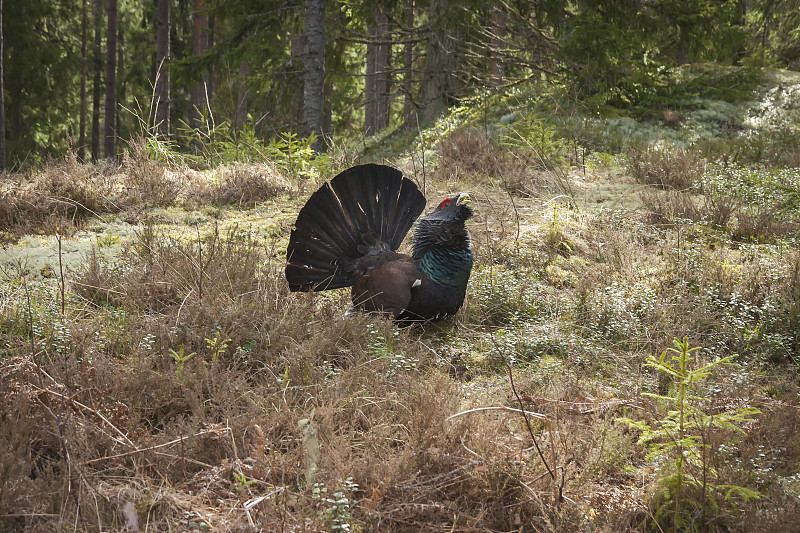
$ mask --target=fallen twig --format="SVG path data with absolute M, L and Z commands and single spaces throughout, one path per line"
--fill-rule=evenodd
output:
M 540 419 L 547 420 L 547 416 L 542 414 L 530 411 L 524 411 L 520 409 L 504 406 L 490 406 L 484 407 L 474 408 L 454 414 L 447 418 L 448 421 L 454 418 L 470 413 L 484 411 L 505 411 L 515 413 L 521 413 Z
M 132 455 L 143 452 L 149 451 L 179 443 L 181 442 L 182 438 L 177 438 L 165 443 L 160 444 L 134 450 L 114 455 L 96 458 L 79 463 L 80 465 L 84 465 L 104 460 L 115 459 Z M 215 429 L 211 430 L 207 430 L 199 432 L 186 438 L 193 438 L 213 433 L 218 433 L 226 430 Z
M 630 401 L 616 398 L 611 398 L 603 400 L 576 401 L 560 400 L 555 400 L 527 395 L 521 395 L 523 400 L 532 404 L 558 407 L 582 415 L 594 414 L 601 411 L 607 411 L 619 406 L 623 406 L 641 409 L 642 407 Z
M 33 385 L 34 387 L 43 392 L 46 392 L 59 397 L 72 404 L 91 413 L 99 418 L 125 440 L 125 442 L 135 449 L 138 447 L 118 428 L 106 418 L 106 417 L 96 410 L 76 400 L 65 395 L 47 388 L 40 388 Z

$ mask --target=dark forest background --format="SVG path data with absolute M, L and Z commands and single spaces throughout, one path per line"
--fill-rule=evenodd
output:
M 322 151 L 331 139 L 358 139 L 406 125 L 415 129 L 465 97 L 527 83 L 559 84 L 572 99 L 590 107 L 656 105 L 670 97 L 671 69 L 687 63 L 708 62 L 754 67 L 800 68 L 800 2 L 796 0 L 720 0 L 515 1 L 435 0 L 370 1 L 276 0 L 2 0 L 3 87 L 4 167 L 13 170 L 74 150 L 82 161 L 117 158 L 130 140 L 141 134 L 155 135 L 183 153 L 196 152 L 206 136 L 221 135 L 264 141 L 314 133 L 313 146 Z

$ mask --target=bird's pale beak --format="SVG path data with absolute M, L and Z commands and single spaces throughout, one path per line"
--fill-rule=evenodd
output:
M 456 201 L 456 205 L 468 205 L 470 204 L 472 200 L 471 196 L 467 193 L 459 193 L 459 194 Z

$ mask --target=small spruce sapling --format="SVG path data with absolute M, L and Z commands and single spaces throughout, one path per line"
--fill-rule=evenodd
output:
M 648 450 L 647 458 L 669 468 L 670 472 L 659 479 L 651 501 L 656 506 L 654 515 L 657 520 L 671 517 L 674 530 L 693 530 L 710 520 L 706 516 L 709 509 L 718 511 L 723 502 L 735 509 L 735 499 L 746 500 L 759 497 L 758 492 L 741 486 L 712 483 L 718 476 L 710 457 L 713 450 L 707 440 L 710 431 L 728 431 L 741 434 L 746 432 L 739 426 L 750 421 L 761 411 L 752 407 L 739 408 L 713 414 L 706 413 L 700 406 L 708 399 L 692 394 L 698 384 L 707 379 L 713 370 L 729 363 L 735 355 L 722 358 L 694 369 L 690 368 L 692 356 L 700 347 L 689 347 L 688 337 L 673 340 L 674 348 L 667 348 L 658 358 L 651 356 L 643 365 L 652 367 L 671 378 L 673 386 L 668 394 L 641 393 L 660 401 L 668 410 L 661 419 L 651 422 L 620 418 L 616 419 L 642 432 L 637 443 Z M 697 511 L 702 515 L 699 523 L 694 519 Z

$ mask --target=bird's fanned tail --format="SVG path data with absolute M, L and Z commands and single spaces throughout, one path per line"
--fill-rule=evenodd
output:
M 425 199 L 414 183 L 403 176 L 399 170 L 383 165 L 368 164 L 353 167 L 336 176 L 313 194 L 300 212 L 291 234 L 287 252 L 286 278 L 292 291 L 317 291 L 351 286 L 362 274 L 350 268 L 363 256 L 378 251 L 396 251 L 415 220 L 425 207 Z

